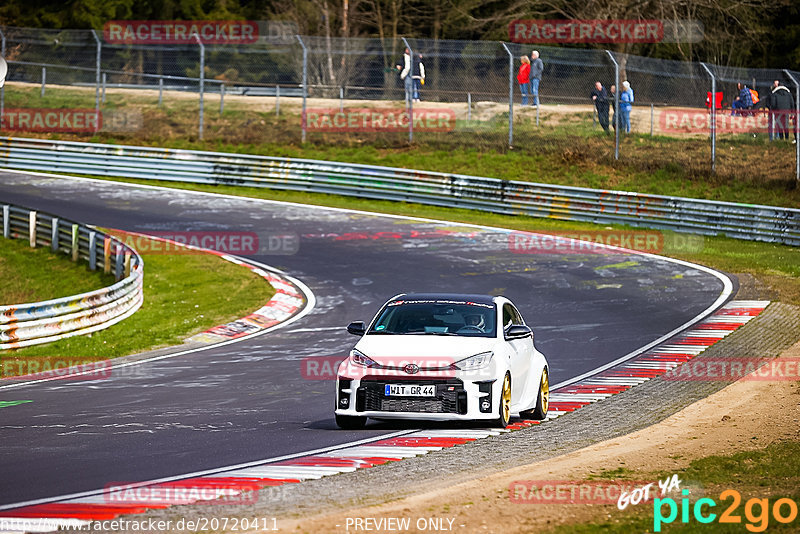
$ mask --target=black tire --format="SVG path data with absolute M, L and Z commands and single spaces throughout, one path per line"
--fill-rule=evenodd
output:
M 506 373 L 501 388 L 498 404 L 498 418 L 494 422 L 494 426 L 497 426 L 501 428 L 506 428 L 509 422 L 510 418 L 511 392 L 511 378 L 510 374 Z
M 525 411 L 520 414 L 523 418 L 537 420 L 542 420 L 546 417 L 549 406 L 549 397 L 550 393 L 549 386 L 549 376 L 546 367 L 543 371 L 540 383 L 540 387 L 537 399 L 536 407 L 532 410 Z
M 336 423 L 341 429 L 350 430 L 356 430 L 364 428 L 368 417 L 354 416 L 340 415 L 336 414 L 335 417 Z

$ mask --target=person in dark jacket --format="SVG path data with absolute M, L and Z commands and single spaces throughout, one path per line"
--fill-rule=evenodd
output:
M 612 128 L 616 129 L 616 123 L 615 119 L 616 113 L 616 85 L 612 84 L 609 91 L 609 102 L 611 107 L 612 113 L 610 121 Z
M 531 91 L 533 98 L 533 105 L 539 107 L 539 87 L 543 72 L 543 61 L 540 59 L 538 51 L 534 50 L 531 54 L 531 70 L 530 75 L 531 87 Z
M 790 119 L 793 115 L 794 104 L 794 100 L 790 91 L 787 87 L 781 85 L 779 81 L 775 80 L 772 91 L 770 95 L 770 108 L 774 115 L 775 128 L 778 139 L 789 139 L 789 129 Z
M 590 94 L 598 114 L 598 121 L 605 132 L 609 132 L 609 121 L 608 117 L 609 107 L 608 95 L 605 89 L 602 85 L 600 81 L 596 81 L 595 87 Z

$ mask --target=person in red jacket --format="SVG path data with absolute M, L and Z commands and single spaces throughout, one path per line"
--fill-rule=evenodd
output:
M 531 68 L 530 59 L 524 55 L 521 58 L 521 63 L 517 77 L 518 82 L 522 93 L 522 106 L 528 105 L 528 95 L 531 94 L 530 75 Z

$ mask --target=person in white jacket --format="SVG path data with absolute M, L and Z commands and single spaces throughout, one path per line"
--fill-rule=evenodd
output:
M 417 54 L 417 55 L 412 62 L 413 94 L 414 102 L 420 102 L 420 91 L 425 79 L 425 68 L 422 62 L 422 54 Z
M 412 64 L 410 51 L 407 47 L 404 52 L 403 61 L 403 68 L 400 74 L 401 79 L 404 81 L 406 104 L 409 104 L 412 98 L 413 90 L 413 78 L 411 74 Z

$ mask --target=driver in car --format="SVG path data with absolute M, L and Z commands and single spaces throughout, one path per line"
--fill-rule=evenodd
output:
M 465 322 L 465 327 L 473 327 L 478 329 L 483 333 L 485 326 L 485 320 L 483 314 L 470 314 L 464 316 Z

